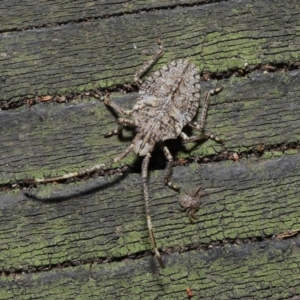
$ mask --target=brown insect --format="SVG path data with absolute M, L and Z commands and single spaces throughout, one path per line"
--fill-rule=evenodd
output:
M 198 218 L 195 214 L 199 209 L 200 205 L 200 198 L 205 195 L 208 193 L 204 192 L 199 193 L 202 189 L 202 186 L 200 186 L 196 191 L 196 192 L 190 195 L 191 194 L 185 194 L 182 196 L 181 197 L 179 202 L 181 206 L 187 213 L 189 219 L 191 223 L 195 223 L 196 222 Z
M 192 298 L 194 295 L 191 289 L 191 288 L 188 287 L 187 289 L 186 287 L 186 291 L 188 298 Z
M 66 174 L 59 177 L 27 179 L 23 180 L 24 183 L 44 183 L 55 182 L 85 175 L 102 169 L 122 160 L 133 150 L 137 155 L 144 157 L 142 164 L 143 193 L 146 207 L 147 224 L 151 242 L 156 257 L 161 267 L 165 267 L 162 258 L 158 250 L 153 231 L 150 213 L 147 179 L 148 175 L 148 167 L 152 152 L 156 144 L 160 146 L 168 162 L 164 180 L 165 185 L 174 190 L 179 191 L 178 187 L 172 184 L 170 180 L 173 161 L 172 156 L 164 141 L 170 139 L 176 139 L 179 135 L 185 142 L 189 142 L 211 138 L 219 142 L 219 139 L 210 134 L 204 134 L 204 127 L 211 93 L 207 93 L 203 109 L 200 123 L 191 122 L 198 110 L 200 99 L 200 75 L 195 65 L 187 60 L 181 59 L 173 61 L 156 72 L 143 82 L 140 79 L 163 54 L 163 50 L 161 50 L 134 75 L 134 80 L 139 86 L 139 98 L 132 110 L 125 110 L 112 101 L 107 96 L 103 99 L 105 104 L 111 107 L 119 114 L 127 116 L 131 116 L 133 120 L 124 118 L 118 118 L 118 128 L 106 134 L 105 137 L 122 134 L 123 125 L 134 127 L 136 131 L 136 135 L 131 144 L 122 153 L 112 160 L 105 162 L 83 170 Z M 201 136 L 195 136 L 189 137 L 181 131 L 185 125 L 188 125 L 196 130 L 201 132 Z

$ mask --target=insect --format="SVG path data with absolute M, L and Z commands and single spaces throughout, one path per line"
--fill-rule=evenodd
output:
M 202 190 L 202 186 L 201 186 L 192 194 L 185 194 L 182 196 L 181 197 L 179 203 L 183 209 L 187 212 L 188 217 L 191 223 L 195 223 L 198 218 L 195 214 L 199 209 L 200 205 L 200 197 L 208 194 L 206 192 L 198 193 Z
M 210 134 L 204 134 L 204 126 L 211 94 L 207 93 L 201 117 L 201 123 L 191 122 L 198 110 L 200 99 L 200 75 L 195 65 L 184 59 L 175 60 L 154 73 L 142 83 L 141 78 L 163 54 L 163 50 L 161 48 L 152 58 L 150 61 L 143 65 L 141 69 L 134 74 L 134 80 L 139 87 L 139 98 L 132 110 L 125 110 L 115 103 L 110 101 L 109 97 L 104 97 L 104 103 L 108 106 L 112 107 L 118 114 L 132 117 L 132 119 L 120 118 L 117 121 L 118 125 L 117 129 L 106 134 L 105 137 L 109 137 L 115 135 L 121 135 L 123 126 L 135 127 L 136 135 L 131 144 L 120 154 L 112 160 L 102 163 L 80 171 L 65 174 L 61 176 L 44 178 L 24 179 L 23 182 L 28 184 L 33 183 L 47 183 L 65 180 L 76 177 L 78 177 L 98 171 L 122 160 L 132 151 L 138 155 L 143 157 L 142 168 L 143 196 L 145 201 L 147 225 L 152 246 L 156 257 L 161 267 L 165 267 L 163 261 L 157 246 L 153 230 L 150 213 L 148 187 L 147 183 L 148 171 L 148 167 L 153 149 L 157 144 L 161 148 L 168 162 L 164 180 L 165 185 L 174 190 L 179 192 L 179 188 L 170 181 L 173 161 L 172 156 L 164 141 L 170 139 L 175 139 L 179 136 L 186 142 L 190 142 L 200 140 L 204 140 L 210 138 L 220 142 L 218 138 Z M 189 137 L 181 130 L 186 124 L 202 133 L 200 136 L 195 136 Z
M 186 292 L 189 299 L 193 297 L 194 295 L 191 289 L 192 288 L 187 287 L 189 288 L 186 288 Z

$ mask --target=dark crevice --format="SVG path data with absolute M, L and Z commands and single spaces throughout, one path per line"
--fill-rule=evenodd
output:
M 75 101 L 79 101 L 83 99 L 95 98 L 100 99 L 106 94 L 117 93 L 130 94 L 128 93 L 138 92 L 139 88 L 136 84 L 131 82 L 131 83 L 120 84 L 112 85 L 111 87 L 103 88 L 97 88 L 93 90 L 84 91 L 77 93 L 60 94 L 56 94 L 44 96 L 38 96 L 27 98 L 25 97 L 19 100 L 15 101 L 0 101 L 0 110 L 4 110 L 15 109 L 25 105 L 29 107 L 39 104 L 48 102 L 57 103 L 63 103 Z M 262 71 L 270 73 L 277 73 L 288 72 L 294 70 L 299 69 L 300 65 L 300 62 L 296 62 L 294 63 L 286 64 L 282 63 L 276 64 L 260 64 L 256 66 L 247 66 L 242 69 L 237 68 L 231 69 L 227 71 L 214 73 L 205 72 L 201 73 L 201 77 L 202 81 L 217 80 L 221 80 L 228 79 L 231 77 L 247 77 L 251 74 L 258 71 Z
M 216 154 L 206 156 L 188 157 L 190 158 L 175 160 L 174 162 L 174 166 L 179 165 L 185 165 L 191 163 L 196 162 L 200 164 L 205 163 L 218 162 L 230 160 L 236 161 L 248 159 L 255 157 L 257 158 L 262 156 L 265 153 L 270 153 L 271 155 L 275 152 L 281 152 L 283 155 L 287 151 L 292 150 L 296 150 L 300 151 L 300 142 L 292 142 L 290 143 L 281 143 L 277 144 L 269 145 L 262 143 L 257 144 L 256 146 L 252 147 L 245 151 L 237 152 L 239 151 L 233 151 L 229 149 L 226 149 Z
M 300 65 L 300 62 L 296 61 L 298 62 L 290 63 L 279 63 L 275 64 L 271 63 L 267 64 L 249 65 L 245 66 L 245 68 L 234 68 L 227 71 L 215 73 L 206 73 L 202 76 L 205 77 L 206 74 L 210 75 L 207 77 L 212 80 L 218 80 L 227 79 L 231 77 L 247 77 L 252 73 L 259 71 L 261 71 L 271 73 L 277 73 L 288 72 L 294 70 L 299 69 Z
M 81 18 L 74 20 L 67 20 L 63 22 L 57 22 L 39 25 L 37 26 L 29 26 L 12 28 L 10 29 L 0 30 L 0 34 L 4 33 L 13 32 L 22 32 L 28 30 L 33 30 L 51 27 L 58 26 L 64 26 L 70 24 L 76 24 L 88 22 L 97 20 L 115 18 L 122 17 L 126 15 L 132 15 L 157 11 L 167 10 L 180 8 L 193 7 L 211 4 L 216 3 L 227 2 L 228 0 L 200 0 L 196 3 L 173 4 L 167 6 L 157 7 L 138 9 L 130 11 L 122 12 L 111 14 L 107 14 L 100 16 Z
M 19 100 L 15 101 L 0 101 L 0 110 L 4 110 L 15 109 L 24 106 L 31 107 L 35 105 L 46 103 L 65 103 L 75 101 L 79 101 L 84 99 L 95 98 L 100 99 L 107 94 L 114 93 L 121 93 L 126 94 L 132 92 L 138 92 L 138 87 L 134 85 L 125 84 L 123 85 L 115 85 L 111 87 L 103 89 L 99 89 L 84 91 L 78 93 L 58 94 L 43 96 L 38 96 L 27 98 L 23 98 Z

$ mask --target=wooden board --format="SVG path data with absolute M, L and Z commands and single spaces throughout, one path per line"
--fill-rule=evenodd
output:
M 84 101 L 80 100 L 60 105 L 56 103 L 51 104 L 45 103 L 31 107 L 24 106 L 18 109 L 3 111 L 0 120 L 0 126 L 7 137 L 3 139 L 1 148 L 2 152 L 0 175 L 0 182 L 7 183 L 12 180 L 35 176 L 40 177 L 65 173 L 106 161 L 122 152 L 130 142 L 135 134 L 130 130 L 126 131 L 123 141 L 116 137 L 104 138 L 103 135 L 109 131 L 116 128 L 116 118 L 99 99 L 88 98 Z M 211 85 L 203 82 L 203 89 L 217 85 L 223 85 L 225 90 L 212 98 L 207 121 L 207 131 L 213 133 L 226 141 L 223 146 L 210 141 L 203 144 L 183 144 L 179 139 L 168 143 L 172 152 L 176 157 L 186 159 L 190 157 L 216 155 L 219 151 L 238 152 L 252 151 L 260 143 L 265 143 L 267 149 L 272 145 L 290 145 L 300 139 L 299 115 L 300 111 L 300 74 L 299 69 L 284 73 L 274 73 L 264 74 L 258 71 L 247 78 L 243 78 L 218 81 Z M 124 107 L 131 108 L 136 100 L 136 94 L 131 93 L 124 96 L 117 95 L 116 101 Z M 165 160 L 161 152 L 157 151 L 154 161 L 163 169 Z M 133 153 L 124 162 L 133 165 L 137 158 Z M 201 100 L 205 100 L 203 91 Z M 275 150 L 282 151 L 278 146 Z M 185 129 L 188 134 L 193 133 Z M 271 154 L 266 152 L 267 158 Z
M 186 289 L 191 288 L 195 299 L 283 299 L 297 299 L 299 292 L 299 275 L 298 271 L 300 259 L 299 239 L 292 239 L 288 241 L 269 241 L 259 242 L 255 245 L 251 244 L 241 245 L 228 245 L 224 247 L 217 247 L 208 251 L 189 251 L 188 253 L 172 254 L 168 256 L 169 267 L 159 274 L 151 269 L 151 261 L 147 258 L 143 258 L 133 261 L 129 259 L 123 261 L 100 264 L 96 262 L 72 266 L 67 265 L 46 271 L 39 271 L 26 275 L 18 274 L 13 280 L 10 276 L 0 282 L 2 299 L 18 298 L 23 299 L 28 298 L 32 299 L 42 297 L 46 299 L 129 299 L 187 299 Z
M 46 185 L 27 192 L 32 196 L 27 199 L 22 191 L 1 192 L 2 203 L 1 216 L 3 230 L 1 236 L 1 255 L 10 259 L 0 261 L 2 268 L 38 267 L 50 264 L 61 264 L 65 261 L 69 261 L 93 258 L 115 258 L 150 250 L 151 248 L 146 227 L 142 188 L 141 174 L 124 174 L 67 185 Z M 300 176 L 300 158 L 298 153 L 270 159 L 252 159 L 248 161 L 214 163 L 198 165 L 198 163 L 174 168 L 173 180 L 182 187 L 182 193 L 196 190 L 199 185 L 203 184 L 208 195 L 203 197 L 201 209 L 199 213 L 199 222 L 195 225 L 190 225 L 185 213 L 180 210 L 179 195 L 163 186 L 163 171 L 151 172 L 150 188 L 151 204 L 154 226 L 159 245 L 168 254 L 168 248 L 178 250 L 197 245 L 209 245 L 214 242 L 221 243 L 225 240 L 248 239 L 259 237 L 271 237 L 276 234 L 291 229 L 297 229 L 300 219 L 300 209 L 298 203 L 299 188 L 297 181 Z
M 163 9 L 142 13 L 124 14 L 119 17 L 101 18 L 85 22 L 69 22 L 61 26 L 47 26 L 26 31 L 18 31 L 4 32 L 1 36 L 0 52 L 1 76 L 1 100 L 12 101 L 38 95 L 74 93 L 80 91 L 132 82 L 132 75 L 141 63 L 149 58 L 145 55 L 153 53 L 159 36 L 162 38 L 166 52 L 158 67 L 176 58 L 189 57 L 202 70 L 213 72 L 224 72 L 238 68 L 243 69 L 247 65 L 258 65 L 264 63 L 283 64 L 296 63 L 299 59 L 299 33 L 296 29 L 300 22 L 297 13 L 298 1 L 294 0 L 283 4 L 274 0 L 252 2 L 254 1 L 243 1 L 223 2 L 206 5 L 197 5 L 189 7 L 184 6 L 173 9 Z
M 296 299 L 300 298 L 299 275 L 299 237 L 300 221 L 299 194 L 300 166 L 299 143 L 300 86 L 299 57 L 299 3 L 295 1 L 243 1 L 210 3 L 205 1 L 109 1 L 82 2 L 47 4 L 27 1 L 18 7 L 2 0 L 0 8 L 5 13 L 0 23 L 0 77 L 1 97 L 0 126 L 0 262 L 2 274 L 0 281 L 0 299 L 33 299 L 38 297 L 53 299 L 187 299 L 186 288 L 190 287 L 197 299 Z M 166 162 L 160 150 L 153 152 L 149 184 L 151 209 L 155 234 L 166 265 L 165 269 L 160 269 L 152 255 L 146 224 L 142 192 L 141 159 L 133 154 L 104 173 L 72 183 L 41 185 L 29 190 L 16 184 L 20 179 L 60 174 L 88 167 L 115 157 L 130 143 L 135 132 L 125 130 L 124 140 L 113 137 L 106 139 L 102 135 L 116 127 L 116 117 L 97 96 L 110 88 L 112 98 L 124 107 L 131 108 L 137 98 L 136 90 L 123 95 L 123 83 L 132 83 L 132 75 L 157 48 L 155 44 L 160 35 L 163 40 L 166 52 L 153 71 L 175 58 L 185 57 L 196 63 L 200 71 L 208 71 L 213 80 L 202 84 L 202 101 L 206 91 L 215 86 L 224 86 L 224 91 L 212 97 L 206 129 L 224 140 L 223 146 L 210 140 L 204 143 L 183 144 L 180 140 L 169 141 L 168 145 L 176 160 L 172 180 L 182 188 L 181 194 L 194 191 L 202 184 L 207 194 L 201 200 L 198 223 L 191 225 L 185 213 L 179 210 L 179 195 L 162 185 Z M 73 100 L 65 103 L 38 100 L 41 95 L 60 96 Z M 257 150 L 261 142 L 266 146 L 262 153 Z M 197 134 L 185 128 L 187 134 Z M 36 105 L 29 105 L 35 97 Z
M 3 0 L 0 4 L 1 15 L 2 19 L 1 26 L 2 31 L 14 30 L 14 31 L 23 29 L 26 23 L 26 29 L 30 29 L 34 27 L 42 27 L 65 24 L 68 22 L 81 22 L 93 19 L 117 17 L 126 14 L 140 13 L 163 8 L 168 9 L 175 8 L 180 5 L 189 5 L 205 3 L 205 0 L 152 0 L 148 1 L 142 0 L 120 1 L 114 0 L 107 1 L 103 0 L 89 1 L 76 0 L 71 2 L 67 1 L 57 1 L 52 3 L 42 2 L 37 5 L 37 2 L 32 0 L 28 0 L 16 6 L 16 3 L 9 0 Z

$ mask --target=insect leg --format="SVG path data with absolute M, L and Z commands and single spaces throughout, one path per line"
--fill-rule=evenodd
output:
M 148 153 L 143 160 L 142 165 L 143 190 L 145 203 L 146 212 L 147 224 L 150 238 L 153 249 L 156 257 L 161 267 L 164 268 L 165 266 L 162 259 L 161 255 L 158 250 L 155 237 L 154 235 L 150 212 L 149 201 L 148 187 L 147 183 L 148 173 L 148 167 L 151 156 L 151 155 L 152 154 Z
M 23 179 L 22 182 L 26 184 L 41 183 L 48 183 L 53 182 L 60 181 L 76 177 L 81 176 L 92 173 L 96 171 L 98 171 L 108 166 L 118 162 L 125 158 L 131 151 L 133 149 L 134 145 L 135 144 L 130 144 L 124 152 L 123 152 L 115 158 L 107 162 L 102 163 L 86 169 L 79 171 L 65 174 L 61 176 L 44 178 Z
M 138 85 L 142 83 L 141 79 L 140 79 L 155 63 L 159 58 L 163 55 L 164 51 L 165 50 L 161 49 L 156 53 L 155 53 L 153 57 L 150 60 L 143 64 L 143 66 L 136 72 L 135 72 L 133 80 L 138 84 Z
M 182 134 L 181 136 L 185 141 L 186 142 L 191 142 L 201 140 L 211 139 L 214 140 L 219 143 L 222 143 L 223 141 L 217 137 L 209 133 L 208 134 L 204 133 L 204 129 L 207 116 L 207 113 L 210 101 L 211 95 L 213 95 L 219 92 L 223 89 L 223 87 L 219 87 L 206 93 L 206 95 L 202 111 L 201 118 L 199 123 L 195 122 L 190 122 L 192 123 L 186 124 L 200 132 L 200 136 L 184 137 Z
M 104 103 L 108 106 L 112 107 L 118 114 L 131 115 L 132 115 L 132 110 L 126 110 L 121 107 L 117 104 L 115 102 L 111 101 L 108 94 L 106 94 L 103 99 Z
M 106 94 L 103 99 L 105 104 L 110 107 L 114 109 L 118 114 L 128 115 L 132 115 L 132 110 L 125 110 L 117 104 L 109 99 L 109 94 Z M 122 136 L 123 124 L 129 125 L 130 126 L 134 126 L 134 122 L 126 119 L 120 118 L 118 120 L 118 128 L 105 134 L 104 137 L 110 137 L 114 135 L 117 135 Z
M 110 137 L 114 135 L 122 136 L 123 126 L 124 125 L 132 127 L 134 127 L 136 126 L 133 120 L 126 119 L 122 118 L 120 118 L 117 120 L 118 124 L 118 128 L 105 134 L 104 137 Z
M 136 126 L 134 121 L 129 119 L 120 118 L 116 121 L 120 124 L 123 124 L 131 127 L 135 127 Z
M 178 186 L 172 184 L 170 180 L 171 178 L 173 162 L 173 158 L 169 150 L 164 143 L 161 143 L 161 147 L 164 153 L 166 158 L 168 161 L 167 168 L 164 180 L 165 185 L 166 185 L 170 188 L 178 192 L 181 190 L 177 187 Z
M 202 191 L 202 187 L 203 187 L 202 185 L 197 189 L 192 197 L 194 201 L 193 202 L 193 206 L 192 206 L 190 211 L 188 214 L 189 219 L 191 223 L 196 223 L 197 219 L 198 221 L 198 216 L 196 216 L 196 213 L 199 209 L 200 205 L 200 201 L 201 197 L 207 195 L 208 193 L 204 191 Z
M 201 184 L 195 192 L 193 196 L 195 199 L 197 196 L 197 194 L 199 198 L 203 196 L 209 195 L 208 194 L 208 193 L 204 191 L 202 191 L 203 184 L 202 186 Z
M 180 136 L 183 140 L 183 141 L 187 143 L 188 142 L 190 142 L 191 137 L 187 136 L 183 131 L 182 133 L 181 131 Z

